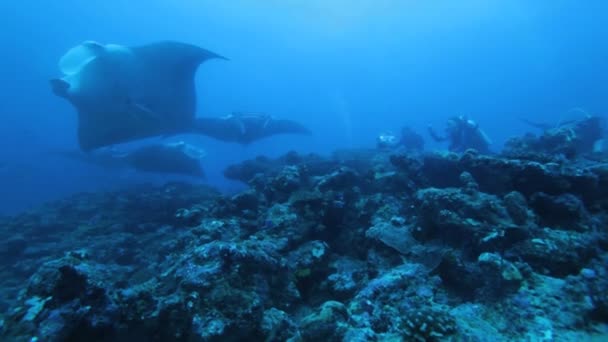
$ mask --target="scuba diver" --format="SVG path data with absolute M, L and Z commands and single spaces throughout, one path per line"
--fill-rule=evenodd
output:
M 384 132 L 379 135 L 376 139 L 377 148 L 382 149 L 403 148 L 408 151 L 421 152 L 424 148 L 424 140 L 422 136 L 415 131 L 409 126 L 406 126 L 401 129 L 401 134 L 399 138 L 391 132 Z
M 428 128 L 429 133 L 434 140 L 438 142 L 449 141 L 448 149 L 452 152 L 463 152 L 469 149 L 474 149 L 483 154 L 488 154 L 490 151 L 489 146 L 491 142 L 487 135 L 480 129 L 478 124 L 465 116 L 461 115 L 462 116 L 452 117 L 448 119 L 445 131 L 447 135 L 443 136 L 438 135 L 430 125 Z
M 424 150 L 424 144 L 425 146 L 424 138 L 417 132 L 408 126 L 404 126 L 401 131 L 401 136 L 399 141 L 399 145 L 403 147 L 409 151 L 415 151 L 420 152 Z
M 392 149 L 397 147 L 399 140 L 396 135 L 391 132 L 381 132 L 376 138 L 376 145 L 378 149 Z

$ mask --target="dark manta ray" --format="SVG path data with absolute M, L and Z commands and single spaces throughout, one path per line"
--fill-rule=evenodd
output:
M 276 119 L 268 116 L 252 115 L 231 116 L 220 118 L 195 118 L 196 100 L 194 76 L 199 65 L 209 59 L 226 59 L 217 54 L 193 45 L 171 41 L 166 41 L 135 47 L 129 47 L 111 44 L 103 45 L 90 40 L 71 49 L 60 59 L 59 66 L 65 77 L 51 80 L 51 85 L 55 94 L 68 100 L 78 111 L 78 138 L 81 149 L 86 151 L 100 147 L 152 136 L 191 133 L 207 135 L 221 140 L 246 143 L 272 135 L 284 133 L 309 134 L 308 129 L 293 121 Z
M 194 177 L 204 177 L 205 174 L 201 164 L 201 160 L 205 155 L 204 151 L 190 144 L 181 141 L 176 143 L 156 144 L 141 147 L 129 152 L 125 152 L 117 151 L 113 148 L 104 148 L 89 152 L 73 151 L 52 151 L 52 153 L 60 156 L 98 166 L 107 169 L 116 169 L 131 168 L 137 171 L 141 171 L 168 174 L 184 175 Z
M 126 158 L 131 166 L 137 170 L 143 171 L 173 174 L 181 174 L 196 177 L 204 177 L 205 175 L 199 160 L 204 156 L 204 152 L 180 141 L 179 143 L 144 146 L 128 154 Z

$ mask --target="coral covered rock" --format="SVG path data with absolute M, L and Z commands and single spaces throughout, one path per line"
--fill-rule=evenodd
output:
M 552 155 L 545 159 L 533 157 L 544 151 L 519 144 L 531 158 L 511 158 L 507 155 L 480 155 L 474 152 L 415 154 L 389 149 L 341 150 L 328 157 L 291 152 L 278 158 L 260 157 L 231 166 L 225 172 L 227 177 L 247 183 L 248 189 L 235 194 L 223 194 L 204 186 L 175 183 L 94 194 L 80 194 L 13 217 L 0 218 L 0 339 L 8 341 L 293 341 L 436 341 L 581 340 L 604 332 L 607 314 L 608 168 L 601 162 Z M 556 141 L 563 143 L 564 130 L 555 133 Z M 569 145 L 587 149 L 587 141 Z

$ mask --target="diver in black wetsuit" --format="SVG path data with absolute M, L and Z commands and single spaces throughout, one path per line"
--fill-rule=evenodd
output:
M 483 154 L 491 153 L 489 147 L 491 142 L 485 133 L 481 130 L 476 122 L 462 115 L 457 117 L 451 117 L 448 121 L 445 131 L 447 135 L 441 136 L 434 131 L 432 127 L 428 127 L 429 133 L 434 140 L 440 142 L 449 141 L 448 149 L 452 152 L 463 152 L 469 149 L 474 149 Z

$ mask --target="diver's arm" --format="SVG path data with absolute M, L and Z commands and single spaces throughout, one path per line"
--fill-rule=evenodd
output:
M 484 131 L 478 128 L 478 132 L 483 141 L 488 145 L 488 146 L 492 144 L 492 142 L 491 140 Z
M 303 134 L 307 135 L 311 134 L 310 130 L 296 121 L 280 119 L 276 119 L 270 116 L 262 114 L 241 114 L 237 115 L 230 115 L 225 117 L 205 118 L 195 118 L 193 133 L 205 135 L 220 140 L 230 142 L 235 142 L 243 144 L 247 144 L 266 137 L 279 134 Z

